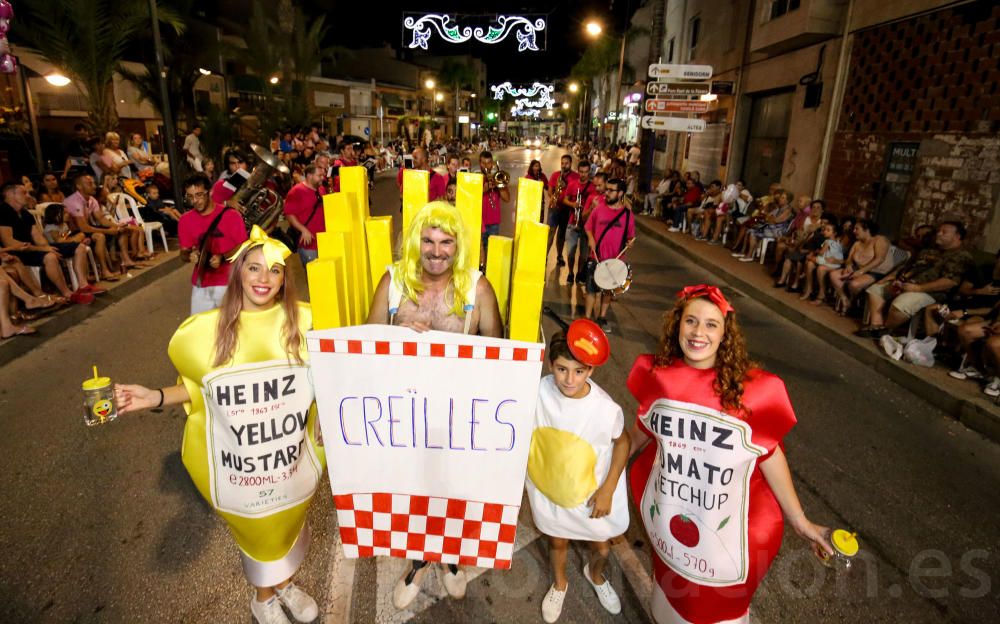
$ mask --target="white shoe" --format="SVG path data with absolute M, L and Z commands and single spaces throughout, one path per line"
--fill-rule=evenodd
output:
M 731 256 L 734 258 L 740 258 L 744 257 L 744 254 L 739 252 L 734 252 L 736 253 L 731 253 Z
M 983 393 L 991 397 L 996 397 L 1000 396 L 1000 377 L 993 377 L 987 386 L 983 389 Z
M 751 257 L 740 257 L 739 260 L 741 262 L 752 262 L 755 260 Z
M 594 590 L 597 595 L 602 606 L 611 614 L 619 614 L 621 611 L 621 606 L 620 599 L 608 580 L 605 579 L 601 586 L 594 583 L 589 572 L 589 564 L 585 564 L 583 570 L 583 574 Z
M 251 599 L 251 612 L 258 624 L 291 624 L 285 615 L 277 594 L 264 602 L 259 602 L 254 598 Z
M 300 622 L 313 622 L 318 616 L 318 606 L 315 600 L 299 587 L 293 583 L 289 583 L 285 588 L 277 588 L 277 595 L 282 605 L 288 609 L 294 619 Z
M 984 375 L 977 369 L 973 366 L 966 366 L 962 365 L 956 370 L 950 371 L 948 376 L 962 380 L 976 380 L 983 379 Z
M 548 591 L 542 601 L 542 616 L 544 621 L 549 624 L 556 622 L 560 616 L 568 588 L 562 591 L 556 590 L 554 583 Z
M 467 583 L 467 576 L 463 569 L 458 569 L 456 573 L 452 573 L 450 566 L 446 566 L 446 572 L 442 580 L 446 590 L 451 597 L 457 599 L 463 599 L 466 593 Z
M 670 227 L 669 229 L 668 227 L 668 232 L 675 233 L 680 231 L 680 229 L 676 227 Z
M 393 590 L 393 603 L 396 608 L 400 610 L 404 609 L 410 605 L 420 592 L 420 583 L 429 566 L 425 564 L 414 576 L 411 583 L 407 584 L 406 580 L 413 568 L 408 568 L 405 574 L 397 582 Z

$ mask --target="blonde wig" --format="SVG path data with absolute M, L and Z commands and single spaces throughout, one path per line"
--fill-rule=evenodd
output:
M 452 311 L 459 317 L 465 316 L 466 295 L 472 283 L 470 273 L 462 269 L 466 264 L 470 251 L 461 214 L 455 206 L 443 201 L 434 201 L 421 208 L 411 221 L 401 244 L 400 259 L 393 267 L 393 277 L 403 296 L 417 303 L 419 295 L 425 290 L 422 280 L 421 244 L 422 232 L 426 227 L 435 228 L 454 237 L 457 251 L 452 259 L 452 272 L 450 285 L 452 300 Z

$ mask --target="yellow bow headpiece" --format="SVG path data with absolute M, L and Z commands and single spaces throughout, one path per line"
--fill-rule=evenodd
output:
M 253 248 L 257 246 L 261 246 L 268 269 L 270 269 L 275 264 L 285 265 L 284 260 L 292 254 L 291 250 L 279 240 L 269 237 L 267 233 L 257 225 L 253 225 L 249 237 L 229 258 L 230 263 L 234 261 L 249 248 Z

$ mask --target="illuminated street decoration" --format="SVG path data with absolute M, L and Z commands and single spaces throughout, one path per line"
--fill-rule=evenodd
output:
M 542 17 L 533 18 L 521 16 L 496 15 L 485 28 L 481 26 L 461 26 L 447 14 L 414 14 L 404 16 L 404 36 L 408 30 L 412 36 L 409 42 L 403 41 L 411 49 L 420 48 L 426 50 L 435 32 L 447 43 L 458 44 L 466 43 L 472 39 L 485 44 L 496 44 L 506 39 L 511 33 L 515 34 L 519 52 L 540 50 L 537 41 L 537 32 L 545 30 L 546 22 Z
M 501 100 L 508 95 L 516 99 L 510 113 L 516 117 L 524 117 L 539 118 L 541 109 L 551 109 L 556 103 L 552 96 L 554 89 L 554 85 L 535 82 L 529 87 L 517 87 L 508 82 L 490 86 L 495 100 Z

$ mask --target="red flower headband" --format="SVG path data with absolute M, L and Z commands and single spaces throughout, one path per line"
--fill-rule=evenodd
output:
M 704 284 L 688 286 L 677 292 L 676 296 L 680 299 L 690 300 L 696 298 L 705 297 L 719 308 L 724 316 L 733 311 L 734 309 L 718 287 Z

